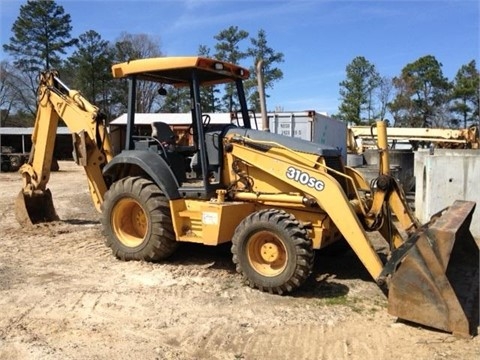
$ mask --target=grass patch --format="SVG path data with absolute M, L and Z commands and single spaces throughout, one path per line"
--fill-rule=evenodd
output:
M 365 310 L 361 300 L 362 299 L 360 299 L 356 297 L 349 297 L 345 295 L 341 295 L 343 296 L 330 297 L 326 298 L 320 300 L 320 304 L 327 306 L 344 306 L 350 308 L 352 311 L 357 313 L 361 313 Z

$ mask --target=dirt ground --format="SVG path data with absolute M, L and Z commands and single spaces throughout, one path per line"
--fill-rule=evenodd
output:
M 50 186 L 61 221 L 22 229 L 15 221 L 13 207 L 15 197 L 22 185 L 18 173 L 0 173 L 0 355 L 0 359 L 293 359 L 480 359 L 480 338 L 460 339 L 448 334 L 401 322 L 386 313 L 386 299 L 352 252 L 335 258 L 317 256 L 313 275 L 301 290 L 290 296 L 270 295 L 244 286 L 232 263 L 229 246 L 212 248 L 184 243 L 169 261 L 160 263 L 122 262 L 114 258 L 104 243 L 98 214 L 91 203 L 83 170 L 71 162 L 60 162 L 60 171 L 52 174 Z

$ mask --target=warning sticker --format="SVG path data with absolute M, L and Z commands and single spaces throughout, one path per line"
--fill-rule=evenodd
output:
M 208 225 L 218 225 L 219 220 L 218 219 L 218 213 L 214 212 L 203 212 L 202 215 L 202 223 Z

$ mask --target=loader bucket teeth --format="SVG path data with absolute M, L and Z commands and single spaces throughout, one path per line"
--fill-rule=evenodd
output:
M 400 318 L 461 336 L 476 335 L 479 319 L 479 246 L 470 232 L 469 228 L 475 206 L 475 202 L 456 201 L 445 213 L 420 233 L 415 244 L 406 254 L 391 277 L 389 284 L 388 303 L 389 313 Z
M 19 224 L 23 226 L 27 226 L 39 223 L 55 221 L 60 220 L 55 210 L 53 203 L 51 192 L 48 189 L 41 194 L 27 195 L 21 190 L 15 202 L 15 215 Z

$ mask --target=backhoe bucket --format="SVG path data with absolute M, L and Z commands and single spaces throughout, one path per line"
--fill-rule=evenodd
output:
M 476 203 L 465 201 L 456 201 L 444 214 L 423 227 L 405 243 L 407 249 L 402 249 L 403 245 L 392 254 L 392 258 L 397 257 L 396 270 L 392 271 L 392 276 L 389 283 L 388 304 L 389 313 L 402 319 L 410 321 L 463 336 L 476 335 L 479 322 L 479 245 L 473 237 L 469 229 Z M 400 256 L 395 253 L 405 251 Z M 408 242 L 412 247 L 408 250 Z
M 59 218 L 54 207 L 51 193 L 49 189 L 48 189 L 41 193 L 32 195 L 28 195 L 21 191 L 18 195 L 15 202 L 15 215 L 17 220 L 20 225 L 25 226 L 45 222 L 57 221 Z

